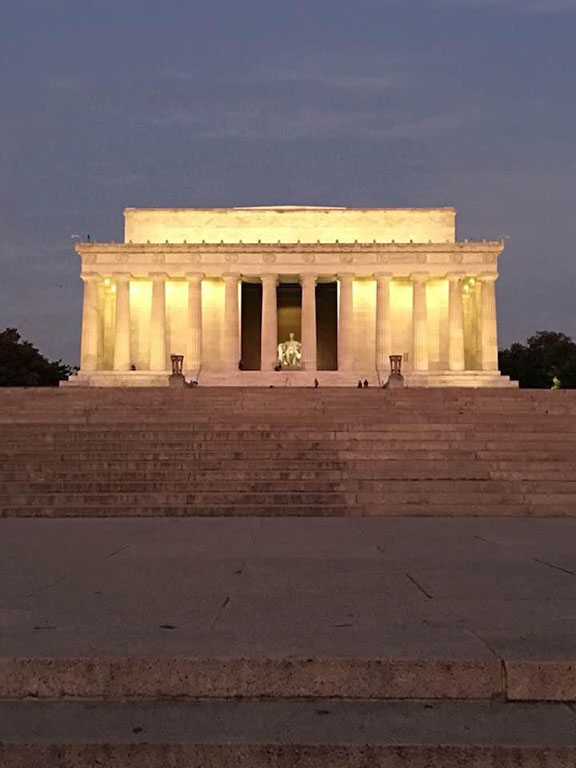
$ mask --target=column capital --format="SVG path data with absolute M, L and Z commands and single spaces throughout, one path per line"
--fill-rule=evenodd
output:
M 446 275 L 446 279 L 450 282 L 452 283 L 456 283 L 464 279 L 466 275 L 465 274 L 464 272 L 451 272 Z
M 314 274 L 306 273 L 304 274 L 300 274 L 299 278 L 301 283 L 308 282 L 312 282 L 316 283 L 317 279 L 318 279 L 318 275 Z
M 337 276 L 338 281 L 343 282 L 349 281 L 353 281 L 355 277 L 355 273 L 338 273 Z
M 188 282 L 199 282 L 203 280 L 204 274 L 203 273 L 195 272 L 186 272 L 185 277 Z
M 240 274 L 238 273 L 223 273 L 222 275 L 222 279 L 226 282 L 232 282 L 236 281 L 236 282 L 240 280 Z
M 426 272 L 415 272 L 410 274 L 410 279 L 415 283 L 425 283 L 430 277 L 430 273 Z
M 167 273 L 163 272 L 152 272 L 150 273 L 149 274 L 149 278 L 154 282 L 165 282 L 168 278 L 168 277 Z
M 133 279 L 133 275 L 130 273 L 121 272 L 123 273 L 118 273 L 114 272 L 116 273 L 112 273 L 112 277 L 117 283 L 128 282 L 132 279 Z
M 100 273 L 90 272 L 80 274 L 81 279 L 86 283 L 91 282 L 99 282 L 104 278 Z
M 268 282 L 266 283 L 268 283 L 272 282 L 277 285 L 278 279 L 278 274 L 270 273 L 264 273 L 260 275 L 260 279 L 262 283 Z
M 499 277 L 498 273 L 481 273 L 475 277 L 476 279 L 483 283 L 495 282 Z
M 393 273 L 389 272 L 377 272 L 379 273 L 374 273 L 374 278 L 378 281 L 391 281 L 394 277 Z

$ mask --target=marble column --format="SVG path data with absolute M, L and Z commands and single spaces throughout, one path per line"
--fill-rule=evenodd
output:
M 261 344 L 261 371 L 268 371 L 273 370 L 277 362 L 278 332 L 277 307 L 277 288 L 278 276 L 275 274 L 266 274 L 261 276 L 262 288 Z
M 225 368 L 230 371 L 238 369 L 238 364 L 240 360 L 240 341 L 239 302 L 238 298 L 239 274 L 223 274 L 225 287 L 224 327 L 223 340 L 223 360 Z
M 302 367 L 306 370 L 313 371 L 317 370 L 317 336 L 316 313 L 316 286 L 317 276 L 307 274 L 300 277 L 302 291 L 301 318 Z
M 113 367 L 114 371 L 129 371 L 131 363 L 130 336 L 130 274 L 118 273 L 114 275 L 116 291 L 115 333 Z
M 392 274 L 388 273 L 381 273 L 375 275 L 377 286 L 376 309 L 376 368 L 381 373 L 385 373 L 389 372 L 392 341 L 390 294 L 390 289 Z
M 200 370 L 202 361 L 202 283 L 203 275 L 200 273 L 186 273 L 186 278 L 188 282 L 187 332 L 184 365 L 184 369 L 197 376 Z
M 448 366 L 450 371 L 461 371 L 465 369 L 464 339 L 463 312 L 463 299 L 462 295 L 463 283 L 463 275 L 455 273 L 446 275 L 449 282 L 449 312 L 448 331 L 449 335 L 448 358 Z
M 338 369 L 346 371 L 353 370 L 354 366 L 353 339 L 354 328 L 353 307 L 353 293 L 354 275 L 350 274 L 337 275 L 340 287 L 339 300 L 338 348 Z
M 80 368 L 81 372 L 92 372 L 97 370 L 98 365 L 100 327 L 99 296 L 99 287 L 101 280 L 99 275 L 83 274 L 82 279 L 84 283 L 83 292 Z
M 150 277 L 152 281 L 152 300 L 150 334 L 150 361 L 149 366 L 151 371 L 165 371 L 167 366 L 166 359 L 166 292 L 165 288 L 167 275 L 164 273 L 151 273 Z
M 415 273 L 410 276 L 413 284 L 413 312 L 412 335 L 412 369 L 415 371 L 427 371 L 429 363 L 428 356 L 427 300 L 427 291 L 426 284 L 428 277 L 428 273 Z
M 496 300 L 495 283 L 498 277 L 498 274 L 485 274 L 478 276 L 481 283 L 481 344 L 482 370 L 489 371 L 498 371 L 498 349 Z

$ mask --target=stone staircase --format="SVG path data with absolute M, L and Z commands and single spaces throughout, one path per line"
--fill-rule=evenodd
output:
M 576 399 L 572 392 L 495 390 L 199 389 L 130 389 L 0 390 L 0 659 L 0 767 L 5 768 L 535 768 L 573 768 L 576 764 L 576 708 L 574 527 L 576 514 Z
M 190 390 L 132 389 L 3 390 L 0 394 L 0 515 L 25 517 L 178 516 L 576 516 L 576 397 L 569 391 L 459 390 L 297 389 L 199 389 Z

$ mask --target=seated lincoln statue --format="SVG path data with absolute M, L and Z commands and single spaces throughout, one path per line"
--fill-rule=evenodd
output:
M 278 361 L 283 368 L 295 368 L 300 367 L 301 355 L 301 343 L 294 339 L 294 333 L 289 333 L 289 340 L 278 344 Z

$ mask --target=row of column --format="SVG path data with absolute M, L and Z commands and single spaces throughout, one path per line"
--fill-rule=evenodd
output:
M 86 372 L 97 370 L 99 345 L 99 276 L 85 275 L 81 353 L 81 369 Z M 428 371 L 427 273 L 411 274 L 413 289 L 412 349 L 412 370 Z M 273 370 L 277 360 L 278 327 L 277 322 L 277 275 L 262 275 L 261 370 Z M 166 273 L 152 273 L 152 303 L 150 337 L 150 371 L 166 370 Z M 131 367 L 129 274 L 114 275 L 116 288 L 116 311 L 113 370 L 126 372 Z M 451 371 L 462 371 L 465 367 L 463 309 L 462 295 L 464 275 L 449 274 L 448 366 Z M 202 274 L 188 272 L 188 309 L 185 360 L 185 370 L 198 371 L 201 363 L 202 337 Z M 377 291 L 376 308 L 376 368 L 383 373 L 389 369 L 389 355 L 393 353 L 390 290 L 393 274 L 376 274 Z M 225 289 L 223 344 L 223 364 L 230 370 L 236 369 L 240 356 L 240 323 L 238 294 L 239 274 L 223 275 Z M 482 285 L 481 318 L 481 362 L 483 370 L 498 370 L 495 288 L 496 274 L 479 277 Z M 346 371 L 354 368 L 353 341 L 354 337 L 353 292 L 354 274 L 338 275 L 339 285 L 338 369 Z M 316 370 L 317 362 L 315 275 L 302 275 L 301 280 L 302 292 L 301 325 L 302 363 L 305 370 Z
M 97 371 L 98 367 L 100 335 L 99 300 L 99 286 L 102 279 L 97 275 L 83 275 L 84 287 L 81 350 L 81 370 L 85 372 Z M 113 275 L 116 289 L 113 370 L 120 372 L 129 370 L 131 363 L 130 334 L 130 275 L 121 273 Z M 150 273 L 152 284 L 152 299 L 150 333 L 150 371 L 166 371 L 167 361 L 166 334 L 166 283 L 168 276 L 164 273 Z M 185 359 L 187 370 L 196 371 L 200 369 L 202 345 L 202 305 L 201 288 L 203 275 L 199 273 L 188 273 L 186 277 L 188 284 L 188 308 Z

